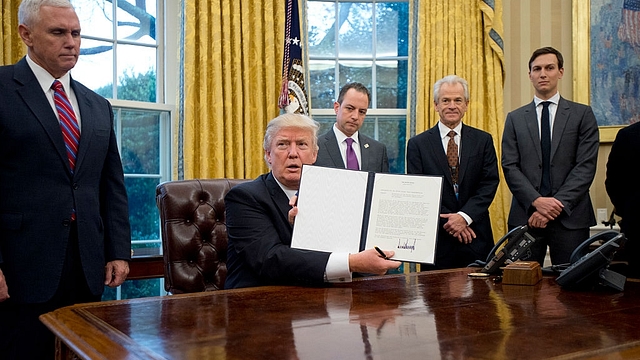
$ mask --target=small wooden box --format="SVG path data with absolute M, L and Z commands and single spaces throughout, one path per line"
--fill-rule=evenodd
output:
M 532 261 L 516 261 L 504 267 L 502 282 L 503 284 L 520 285 L 534 285 L 542 279 L 542 272 L 539 263 Z

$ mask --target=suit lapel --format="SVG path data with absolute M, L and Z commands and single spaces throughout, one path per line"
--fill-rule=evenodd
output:
M 532 147 L 536 153 L 540 162 L 542 162 L 542 156 L 540 142 L 540 136 L 539 123 L 537 118 L 536 107 L 533 101 L 529 104 L 525 110 L 524 120 L 530 135 L 530 139 L 532 144 L 531 148 Z
M 70 173 L 70 169 L 64 141 L 58 120 L 35 76 L 29 67 L 25 57 L 15 65 L 15 72 L 14 79 L 23 86 L 17 88 L 17 91 L 34 115 L 45 131 L 60 157 L 66 166 L 68 172 Z
M 94 130 L 94 122 L 90 121 L 93 108 L 85 89 L 79 85 L 75 80 L 71 79 L 71 86 L 75 93 L 79 108 L 79 109 L 74 110 L 80 114 L 81 124 L 81 131 L 78 148 L 78 152 L 76 160 L 76 174 L 81 167 L 84 158 L 87 153 Z
M 570 109 L 569 105 L 567 101 L 561 97 L 559 101 L 555 116 L 553 123 L 551 148 L 550 157 L 552 160 L 559 146 L 565 128 L 568 122 L 570 114 Z
M 342 158 L 342 157 L 333 128 L 327 132 L 324 141 L 324 147 L 329 155 L 335 166 L 338 167 L 344 168 L 346 167 Z
M 288 213 L 291 208 L 289 205 L 289 200 L 287 196 L 277 183 L 274 177 L 272 172 L 269 172 L 265 181 L 265 184 L 269 192 L 271 198 L 276 207 L 278 208 L 286 223 L 288 223 Z
M 448 164 L 447 157 L 442 144 L 442 139 L 440 136 L 440 132 L 437 124 L 427 131 L 428 139 L 427 143 L 431 146 L 430 153 L 434 155 L 434 159 L 438 167 L 440 167 L 442 173 L 451 186 L 453 186 L 453 181 L 451 175 L 451 171 Z
M 372 158 L 370 152 L 370 146 L 367 138 L 362 135 L 358 131 L 358 144 L 360 148 L 361 160 L 360 158 L 361 164 L 361 169 L 364 170 L 373 168 L 374 166 L 370 163 Z
M 477 151 L 476 139 L 470 135 L 467 130 L 466 125 L 462 124 L 461 132 L 460 153 L 460 159 L 458 179 L 458 183 L 461 184 L 464 177 L 464 175 L 469 164 L 469 158 L 471 157 L 471 153 Z

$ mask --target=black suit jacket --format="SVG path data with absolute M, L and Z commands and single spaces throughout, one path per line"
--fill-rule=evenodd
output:
M 620 130 L 619 131 L 613 144 L 608 159 L 606 171 L 606 179 L 605 183 L 606 189 L 617 214 L 622 218 L 620 225 L 621 229 L 629 239 L 635 242 L 640 241 L 640 188 L 635 181 L 636 177 L 637 160 L 640 153 L 640 123 L 635 123 Z M 633 254 L 633 256 L 638 256 L 638 254 Z
M 485 255 L 479 260 L 485 260 L 487 255 L 494 245 L 494 241 L 488 209 L 494 198 L 499 182 L 496 152 L 491 135 L 483 131 L 463 124 L 461 131 L 460 165 L 458 182 L 459 190 L 458 200 L 456 198 L 451 175 L 439 130 L 437 125 L 426 131 L 411 138 L 407 145 L 407 173 L 412 174 L 439 175 L 444 177 L 441 202 L 441 213 L 454 213 L 461 211 L 470 216 L 473 221 L 471 226 L 477 237 L 468 245 L 476 253 Z M 436 252 L 436 258 L 452 251 L 460 243 L 457 239 L 447 233 L 443 227 L 447 219 L 440 219 Z
M 110 103 L 76 81 L 70 81 L 78 101 L 81 118 L 81 133 L 75 171 L 71 173 L 59 122 L 35 76 L 24 58 L 14 65 L 0 67 L 0 170 L 0 265 L 5 276 L 12 302 L 33 303 L 48 301 L 56 290 L 60 280 L 70 229 L 71 209 L 76 209 L 80 257 L 87 282 L 94 296 L 101 294 L 104 287 L 104 267 L 106 262 L 119 259 L 130 260 L 131 242 L 126 190 L 124 184 L 123 171 L 114 131 L 113 114 Z
M 270 172 L 260 176 L 253 181 L 237 185 L 230 190 L 225 197 L 225 204 L 228 238 L 228 272 L 224 288 L 236 288 L 279 284 L 292 285 L 296 284 L 317 285 L 323 284 L 325 269 L 330 253 L 295 249 L 290 248 L 293 228 L 288 221 L 289 200 Z
M 358 137 L 361 153 L 361 163 L 360 170 L 364 171 L 381 172 L 389 172 L 389 165 L 386 145 L 358 132 Z M 337 141 L 333 128 L 318 137 L 318 145 L 319 147 L 317 159 L 314 165 L 336 168 L 346 168 Z
M 551 156 L 551 176 L 552 196 L 564 204 L 563 212 L 556 218 L 567 229 L 582 229 L 595 225 L 596 221 L 589 193 L 589 189 L 595 176 L 599 143 L 599 131 L 595 116 L 589 106 L 569 101 L 560 97 L 552 131 Z M 510 227 L 526 224 L 533 211 L 532 202 L 540 196 L 539 190 L 542 176 L 542 160 L 538 122 L 534 101 L 509 113 L 506 119 L 502 142 L 502 163 L 505 179 L 513 195 L 508 221 Z

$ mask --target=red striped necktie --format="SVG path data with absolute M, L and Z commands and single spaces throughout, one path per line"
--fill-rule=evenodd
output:
M 72 173 L 75 169 L 76 157 L 80 135 L 80 131 L 77 119 L 72 106 L 64 90 L 63 86 L 59 80 L 55 80 L 52 85 L 52 89 L 54 90 L 54 98 L 55 106 L 59 116 L 59 120 L 66 147 L 69 162 Z

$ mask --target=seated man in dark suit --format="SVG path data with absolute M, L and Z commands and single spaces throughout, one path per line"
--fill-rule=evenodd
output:
M 268 124 L 264 140 L 265 159 L 271 170 L 252 181 L 233 187 L 225 197 L 225 206 L 229 241 L 228 248 L 228 272 L 224 288 L 236 288 L 277 284 L 294 285 L 318 285 L 328 282 L 351 281 L 352 272 L 383 274 L 388 270 L 398 268 L 402 263 L 382 258 L 373 248 L 354 254 L 291 249 L 292 224 L 297 211 L 295 202 L 303 164 L 313 164 L 317 155 L 317 122 L 308 117 L 296 114 L 282 114 Z M 393 257 L 394 251 L 386 251 L 387 257 Z
M 370 92 L 362 83 L 348 83 L 341 88 L 337 101 L 333 103 L 336 114 L 336 122 L 329 131 L 319 137 L 318 142 L 319 148 L 315 165 L 336 168 L 343 168 L 366 171 L 381 172 L 389 172 L 389 166 L 386 145 L 360 133 L 359 130 L 363 125 L 370 102 Z

